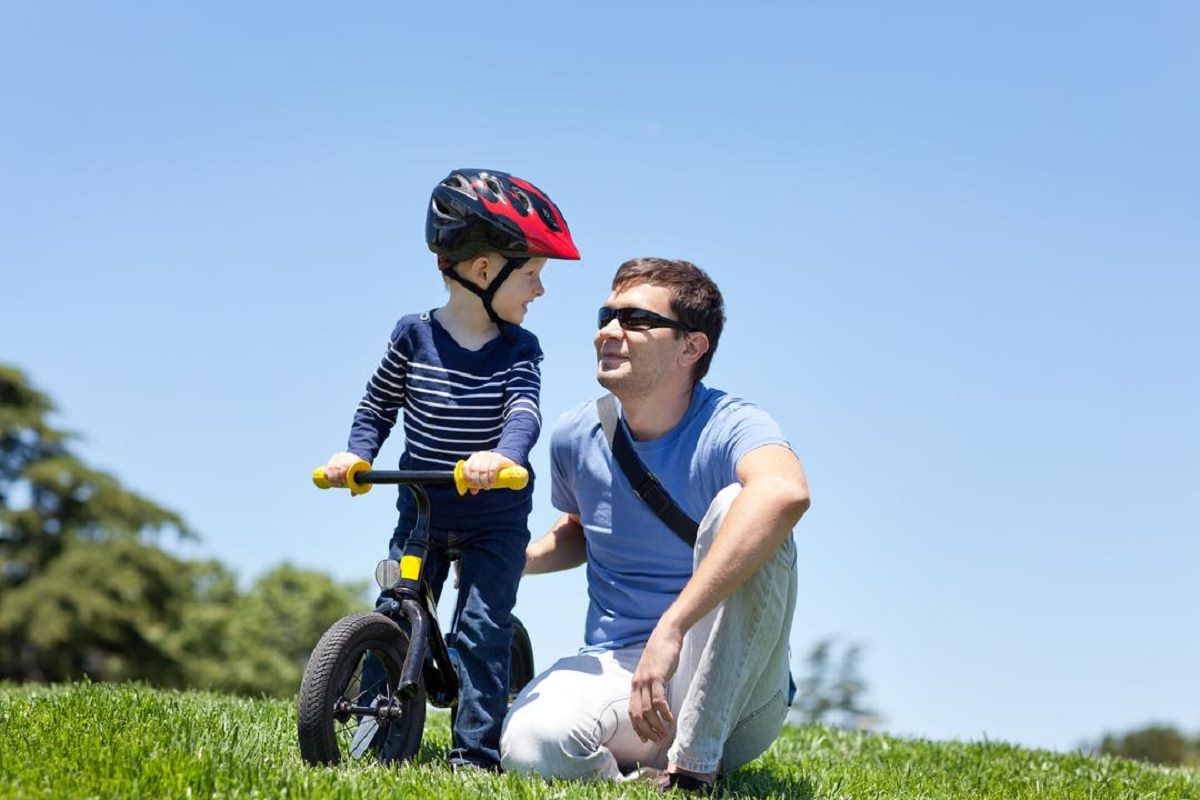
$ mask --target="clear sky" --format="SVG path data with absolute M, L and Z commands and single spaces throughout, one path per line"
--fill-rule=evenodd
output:
M 584 260 L 550 265 L 526 324 L 542 338 L 547 425 L 574 403 L 594 397 L 593 318 L 618 263 L 640 254 L 688 258 L 706 269 L 724 289 L 730 319 L 708 383 L 754 400 L 779 420 L 809 472 L 814 505 L 797 530 L 803 576 L 792 639 L 796 652 L 825 634 L 863 643 L 870 698 L 891 731 L 935 737 L 994 738 L 1067 749 L 1102 732 L 1160 720 L 1200 729 L 1200 137 L 1200 7 L 1193 3 L 565 4 L 43 3 L 0 5 L 0 361 L 20 366 L 60 404 L 59 424 L 84 433 L 83 455 L 187 518 L 204 538 L 189 554 L 219 556 L 246 580 L 285 558 L 350 579 L 369 579 L 392 525 L 392 498 L 382 490 L 355 501 L 312 490 L 307 473 L 343 444 L 351 413 L 397 316 L 440 305 L 445 295 L 421 236 L 429 188 L 455 166 L 503 169 L 535 181 L 560 203 Z M 580 644 L 586 596 L 582 570 L 525 582 L 518 604 L 542 666 Z M 543 481 L 531 522 L 536 536 L 554 517 Z M 532 465 L 548 476 L 546 435 Z

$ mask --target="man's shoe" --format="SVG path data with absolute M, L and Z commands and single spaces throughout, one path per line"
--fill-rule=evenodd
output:
M 676 790 L 686 793 L 709 797 L 714 796 L 714 783 L 700 778 L 678 773 L 665 773 L 659 778 L 658 791 L 663 794 Z

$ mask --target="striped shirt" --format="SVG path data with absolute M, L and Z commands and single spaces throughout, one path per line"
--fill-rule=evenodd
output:
M 535 336 L 517 325 L 505 325 L 500 335 L 475 352 L 462 348 L 430 313 L 401 317 L 393 331 L 380 365 L 371 377 L 355 414 L 347 450 L 373 463 L 402 411 L 406 447 L 400 459 L 400 469 L 451 470 L 456 462 L 478 451 L 495 451 L 528 468 L 529 454 L 540 433 L 541 421 L 539 406 L 541 349 Z M 432 508 L 432 525 L 447 528 L 473 528 L 491 522 L 524 521 L 531 508 L 532 476 L 528 487 L 521 491 L 497 490 L 460 497 L 452 487 L 428 487 Z M 414 510 L 410 492 L 401 486 L 397 508 L 410 517 Z

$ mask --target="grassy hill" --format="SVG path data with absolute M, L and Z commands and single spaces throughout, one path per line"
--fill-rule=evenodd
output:
M 47 687 L 0 687 L 0 797 L 39 798 L 133 797 L 142 798 L 207 797 L 432 798 L 479 797 L 564 798 L 654 797 L 649 784 L 607 784 L 551 783 L 512 776 L 454 775 L 442 763 L 449 744 L 448 715 L 432 714 L 419 762 L 398 769 L 358 764 L 329 769 L 311 768 L 301 762 L 295 743 L 295 707 L 291 702 L 252 700 L 207 693 L 159 691 L 142 686 L 82 685 Z M 851 798 L 1200 798 L 1200 772 L 1162 769 L 1133 762 L 1026 750 L 999 743 L 944 743 L 789 727 L 768 753 L 724 782 L 726 797 Z

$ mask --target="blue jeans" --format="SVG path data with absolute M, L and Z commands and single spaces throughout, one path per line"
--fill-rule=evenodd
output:
M 511 618 L 530 534 L 524 520 L 483 529 L 465 530 L 430 528 L 430 548 L 424 564 L 425 580 L 439 600 L 453 558 L 459 558 L 460 574 L 456 609 L 448 640 L 460 685 L 459 697 L 449 760 L 453 763 L 465 762 L 489 769 L 500 769 L 499 737 L 508 707 L 510 652 L 513 630 Z M 402 517 L 389 544 L 389 558 L 400 560 L 412 523 Z

